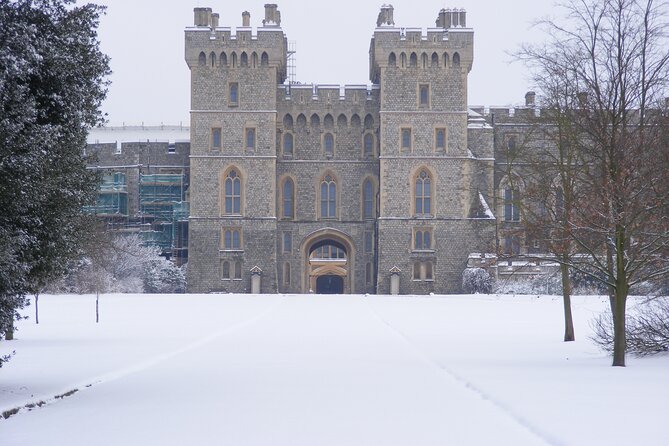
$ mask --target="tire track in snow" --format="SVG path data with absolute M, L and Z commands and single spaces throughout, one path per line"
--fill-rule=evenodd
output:
M 400 338 L 402 342 L 409 346 L 412 351 L 420 358 L 429 365 L 438 369 L 452 379 L 482 400 L 490 404 L 540 440 L 551 446 L 567 446 L 564 442 L 550 434 L 534 424 L 505 404 L 455 372 L 451 369 L 440 363 L 429 356 L 411 341 L 411 339 L 400 330 L 392 325 L 377 312 L 370 303 L 368 299 L 364 299 L 366 307 L 370 314 L 389 329 L 395 336 Z
M 261 312 L 247 319 L 240 321 L 188 344 L 175 350 L 157 355 L 129 366 L 123 367 L 113 372 L 106 373 L 71 386 L 60 392 L 56 392 L 54 396 L 42 398 L 34 398 L 13 408 L 7 408 L 8 411 L 14 412 L 11 416 L 17 415 L 41 408 L 63 400 L 65 396 L 70 396 L 83 391 L 88 390 L 96 386 L 118 380 L 132 374 L 148 369 L 182 354 L 192 351 L 214 341 L 223 336 L 250 326 L 256 323 L 275 311 L 277 307 L 285 301 L 287 295 L 283 295 Z M 0 417 L 1 422 L 4 417 Z

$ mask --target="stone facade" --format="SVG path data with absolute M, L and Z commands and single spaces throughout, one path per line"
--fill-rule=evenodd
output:
M 399 275 L 400 294 L 452 293 L 460 291 L 462 274 L 471 252 L 493 252 L 496 248 L 496 219 L 484 209 L 495 207 L 494 129 L 484 115 L 467 109 L 467 77 L 473 62 L 473 29 L 467 28 L 464 10 L 440 10 L 436 26 L 423 34 L 421 29 L 395 27 L 392 7 L 383 6 L 370 46 L 370 86 L 297 85 L 286 80 L 288 59 L 287 42 L 276 5 L 266 5 L 265 21 L 257 30 L 251 29 L 248 13 L 243 14 L 243 26 L 235 30 L 218 26 L 218 16 L 208 8 L 195 8 L 195 26 L 186 29 L 185 58 L 191 72 L 190 215 L 188 283 L 191 292 L 251 292 L 251 275 L 260 275 L 260 292 L 305 293 L 309 292 L 390 293 L 391 274 Z

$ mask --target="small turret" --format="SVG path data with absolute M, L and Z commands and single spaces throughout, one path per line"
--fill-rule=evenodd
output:
M 377 19 L 377 27 L 387 26 L 391 27 L 395 25 L 394 18 L 393 19 L 394 10 L 393 6 L 389 4 L 383 4 Z

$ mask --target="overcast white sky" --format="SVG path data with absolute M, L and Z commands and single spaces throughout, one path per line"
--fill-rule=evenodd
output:
M 216 0 L 90 0 L 108 7 L 107 14 L 102 20 L 99 36 L 104 50 L 111 58 L 112 84 L 102 110 L 108 114 L 109 125 L 142 124 L 148 125 L 189 123 L 189 72 L 184 61 L 184 28 L 193 25 L 193 7 L 211 7 L 220 14 L 220 26 L 241 26 L 241 13 L 247 9 L 251 14 L 251 26 L 259 27 L 264 16 L 264 1 Z M 542 34 L 531 26 L 532 21 L 555 13 L 554 0 L 516 0 L 505 2 L 497 0 L 384 0 L 394 6 L 394 19 L 397 27 L 433 27 L 440 8 L 465 8 L 467 12 L 467 25 L 475 30 L 474 65 L 469 77 L 469 105 L 510 105 L 523 103 L 525 92 L 532 87 L 521 63 L 512 63 L 509 54 L 522 43 L 542 39 Z M 295 41 L 297 52 L 297 80 L 308 83 L 333 84 L 368 84 L 368 49 L 382 0 L 276 0 L 282 15 L 282 27 L 289 41 Z

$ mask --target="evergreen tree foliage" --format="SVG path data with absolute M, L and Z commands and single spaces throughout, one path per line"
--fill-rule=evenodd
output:
M 86 170 L 84 157 L 87 129 L 103 122 L 100 106 L 106 94 L 110 71 L 108 57 L 101 53 L 96 31 L 103 8 L 95 5 L 74 6 L 74 0 L 0 0 L 0 210 L 0 336 L 12 328 L 16 311 L 25 304 L 25 294 L 37 291 L 50 279 L 63 273 L 66 260 L 78 255 L 78 236 L 83 223 L 80 217 L 82 206 L 94 197 L 97 181 L 95 174 Z

